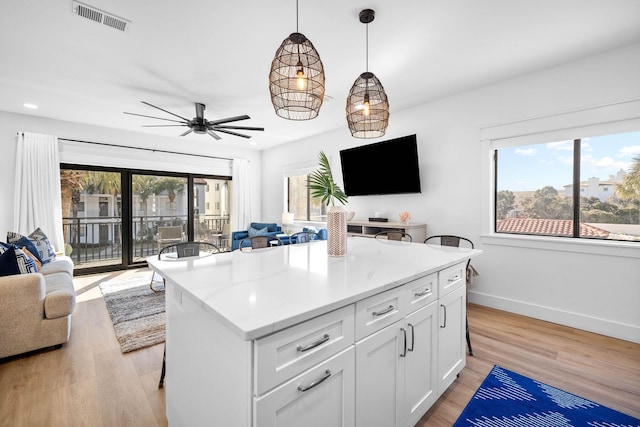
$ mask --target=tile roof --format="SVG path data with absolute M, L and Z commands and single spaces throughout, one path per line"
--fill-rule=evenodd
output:
M 541 235 L 564 236 L 573 236 L 573 220 L 543 219 L 521 218 L 508 218 L 497 222 L 496 227 L 497 232 Z M 580 237 L 607 238 L 610 233 L 606 230 L 584 223 L 580 223 Z

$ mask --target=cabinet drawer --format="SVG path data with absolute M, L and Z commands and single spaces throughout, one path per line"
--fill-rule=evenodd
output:
M 253 427 L 270 426 L 312 426 L 355 427 L 355 381 L 354 346 L 351 347 L 296 377 L 288 381 L 262 396 L 254 398 L 254 420 Z
M 255 367 L 255 394 L 260 395 L 281 383 L 306 370 L 348 347 L 354 343 L 354 306 L 350 305 L 343 308 L 329 313 L 255 341 L 255 357 L 254 361 Z
M 403 318 L 407 313 L 407 308 L 406 299 L 408 295 L 403 286 L 389 290 L 357 302 L 355 306 L 355 329 L 356 341 L 361 339 Z
M 465 284 L 466 282 L 466 269 L 467 261 L 463 262 L 443 270 L 438 273 L 438 292 L 439 298 L 443 297 L 447 294 Z
M 403 286 L 407 293 L 407 298 L 409 302 L 409 312 L 412 312 L 431 303 L 438 298 L 438 273 L 434 273 L 409 282 Z

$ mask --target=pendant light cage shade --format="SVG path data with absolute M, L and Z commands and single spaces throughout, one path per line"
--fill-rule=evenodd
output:
M 325 75 L 323 65 L 319 55 L 311 42 L 302 33 L 293 33 L 282 42 L 273 59 L 269 76 L 269 84 L 272 102 L 276 114 L 281 117 L 292 120 L 308 120 L 317 117 L 323 102 L 325 90 Z
M 352 87 L 347 98 L 346 113 L 349 128 L 353 137 L 360 138 L 376 138 L 385 135 L 389 119 L 389 105 L 387 96 L 381 83 L 377 77 L 371 72 L 364 72 L 357 78 Z

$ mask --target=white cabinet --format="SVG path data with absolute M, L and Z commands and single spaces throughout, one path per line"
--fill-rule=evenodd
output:
M 371 427 L 394 427 L 403 425 L 401 415 L 403 394 L 402 389 L 404 377 L 404 364 L 399 354 L 404 344 L 404 334 L 401 334 L 401 328 L 405 321 L 398 321 L 356 343 L 356 385 L 355 389 L 356 401 L 356 425 Z
M 439 306 L 438 357 L 438 394 L 442 394 L 451 384 L 465 365 L 466 361 L 465 345 L 466 317 L 466 289 L 461 271 L 467 265 L 463 263 L 442 271 L 439 278 L 439 289 L 445 289 L 446 294 L 439 297 Z
M 351 236 L 356 236 L 373 237 L 378 233 L 384 231 L 402 231 L 412 236 L 412 241 L 418 243 L 423 243 L 426 237 L 426 224 L 416 223 L 379 222 L 373 221 L 349 221 L 347 224 L 347 233 Z
M 390 290 L 358 302 L 356 306 L 356 390 L 356 425 L 361 426 L 413 426 L 437 399 L 437 320 L 436 285 L 437 273 L 408 283 L 398 289 Z
M 355 427 L 354 407 L 354 349 L 352 345 L 347 349 L 262 396 L 255 399 L 254 408 L 254 427 L 292 427 L 296 426 L 315 427 Z
M 405 416 L 404 426 L 414 426 L 422 416 L 435 402 L 438 396 L 437 389 L 437 339 L 438 335 L 437 312 L 438 306 L 435 302 L 407 316 L 406 321 L 407 341 L 407 352 L 404 361 L 405 365 L 404 380 L 404 406 L 402 410 Z

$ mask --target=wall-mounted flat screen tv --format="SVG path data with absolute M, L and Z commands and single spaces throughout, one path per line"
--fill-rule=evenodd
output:
M 345 193 L 349 196 L 421 193 L 416 134 L 377 143 L 341 150 L 340 155 Z

